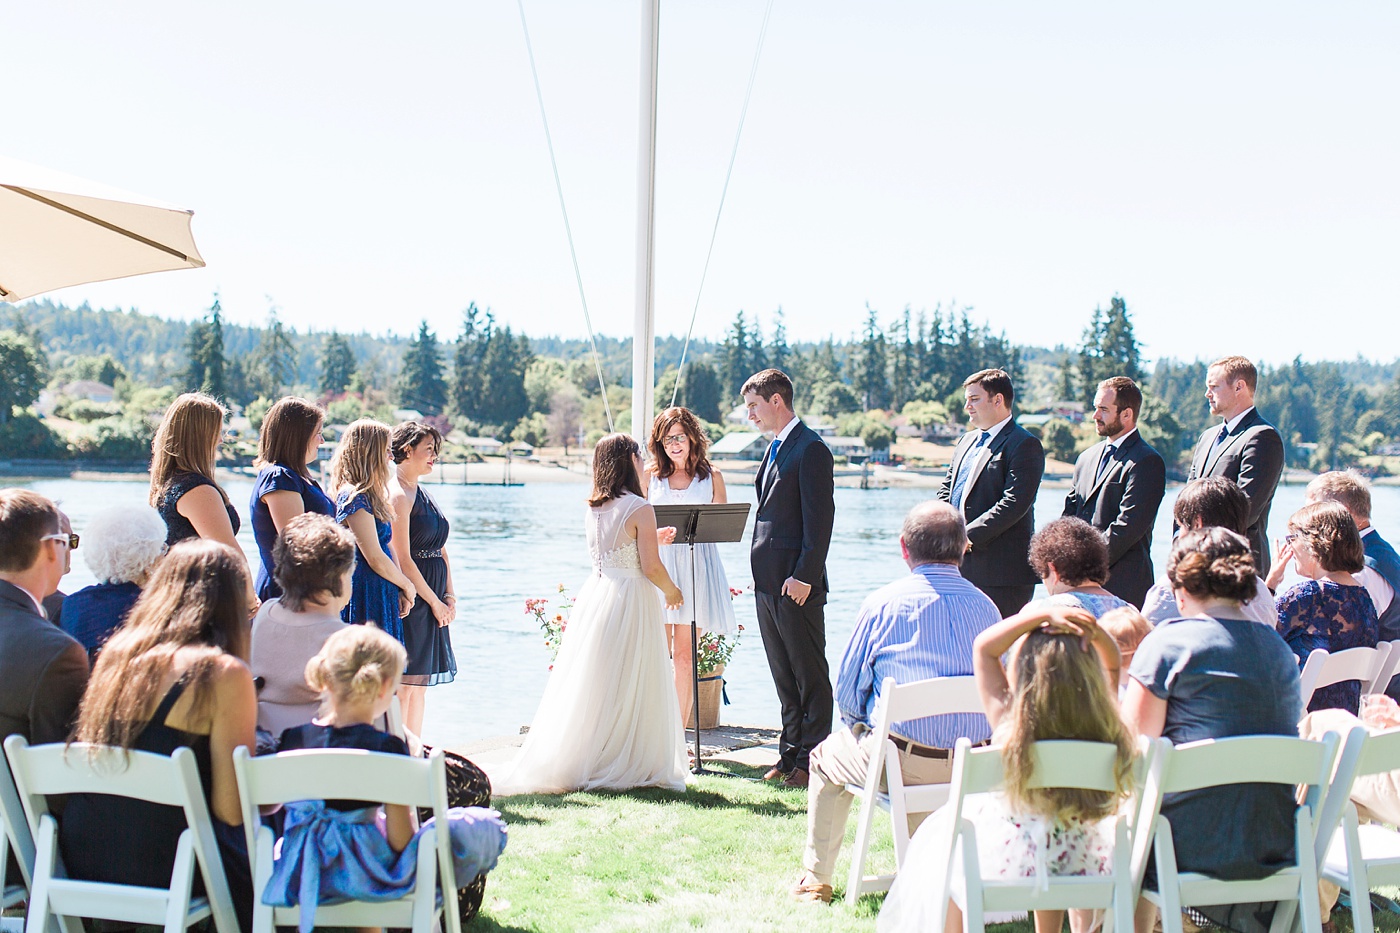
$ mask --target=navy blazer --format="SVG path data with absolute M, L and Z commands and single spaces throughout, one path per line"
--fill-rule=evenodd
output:
M 1267 526 L 1272 500 L 1284 466 L 1284 447 L 1278 431 L 1253 408 L 1240 422 L 1222 444 L 1214 444 L 1222 425 L 1216 425 L 1203 432 L 1194 451 L 1190 480 L 1213 476 L 1222 477 L 1234 481 L 1245 494 L 1249 504 L 1247 535 L 1260 577 L 1266 577 L 1271 564 L 1271 551 L 1267 537 Z
M 40 614 L 26 592 L 7 582 L 0 580 L 0 739 L 14 733 L 23 735 L 32 745 L 65 741 L 88 679 L 88 656 L 80 644 Z
M 975 448 L 981 430 L 970 431 L 960 441 L 936 497 L 950 503 L 951 490 L 965 456 L 976 456 L 961 504 L 971 548 L 960 565 L 963 576 L 979 588 L 1032 585 L 1040 582 L 1028 561 L 1029 544 L 1034 530 L 1034 504 L 1044 471 L 1045 457 L 1040 441 L 1013 421 L 992 438 L 985 448 Z
M 1392 588 L 1394 595 L 1385 612 L 1381 614 L 1379 622 L 1379 640 L 1384 641 L 1400 640 L 1400 557 L 1391 545 L 1374 530 L 1362 537 L 1366 565 L 1377 572 Z
M 1106 534 L 1109 553 L 1110 575 L 1105 589 L 1140 608 L 1154 580 L 1150 549 L 1157 513 L 1165 492 L 1165 462 L 1157 451 L 1135 431 L 1116 447 L 1112 460 L 1100 474 L 1099 467 L 1108 440 L 1095 444 L 1081 454 L 1075 465 L 1072 490 L 1066 497 L 1064 516 L 1081 518 Z
M 800 421 L 777 450 L 775 471 L 768 470 L 769 457 L 766 452 L 757 475 L 757 505 L 751 549 L 751 566 L 756 591 L 778 596 L 788 576 L 812 586 L 809 602 L 823 604 L 830 589 L 825 566 L 834 522 L 834 483 L 833 456 L 823 440 L 810 428 Z

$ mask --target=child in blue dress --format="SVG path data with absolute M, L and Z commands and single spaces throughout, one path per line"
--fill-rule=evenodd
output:
M 383 829 L 380 825 L 381 805 L 367 800 L 300 801 L 286 806 L 285 833 L 276 846 L 272 876 L 263 892 L 263 903 L 273 906 L 301 906 L 300 932 L 310 933 L 317 904 L 349 900 L 389 901 L 403 897 L 414 889 L 419 833 L 412 808 L 398 804 L 382 804 Z M 357 749 L 390 754 L 411 754 L 403 739 L 378 730 L 373 724 L 385 714 L 395 694 L 406 659 L 404 646 L 372 626 L 353 626 L 334 633 L 306 666 L 307 684 L 322 694 L 323 708 L 317 721 L 283 731 L 279 751 L 306 749 Z M 479 807 L 450 808 L 443 822 L 451 838 L 456 878 L 461 885 L 494 868 L 506 842 L 506 829 L 497 811 Z
M 359 557 L 353 574 L 351 601 L 341 613 L 347 623 L 374 623 L 402 643 L 403 633 L 401 618 L 411 609 L 417 595 L 414 586 L 396 564 L 390 549 L 393 513 L 389 498 L 390 462 L 389 446 L 390 430 L 385 424 L 362 418 L 348 427 L 331 461 L 331 482 L 336 494 L 336 521 L 345 526 L 355 535 Z

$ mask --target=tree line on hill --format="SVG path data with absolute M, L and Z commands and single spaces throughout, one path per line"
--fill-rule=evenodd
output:
M 263 327 L 229 324 L 217 297 L 196 321 L 169 321 L 131 311 L 96 310 L 40 301 L 16 310 L 0 341 L 0 449 L 12 456 L 145 459 L 154 420 L 179 390 L 208 391 L 258 422 L 272 400 L 290 392 L 326 403 L 332 424 L 368 415 L 390 421 L 398 409 L 414 409 L 446 426 L 535 445 L 584 445 L 605 431 L 607 412 L 624 425 L 631 397 L 631 340 L 603 336 L 596 339 L 531 338 L 497 322 L 491 310 L 468 304 L 453 335 L 439 335 L 424 320 L 412 336 L 301 332 L 284 324 L 274 308 Z M 1096 440 L 1088 418 L 1096 385 L 1109 375 L 1128 375 L 1142 383 L 1146 400 L 1140 419 L 1143 435 L 1181 468 L 1195 439 L 1212 421 L 1202 397 L 1207 361 L 1159 360 L 1149 369 L 1144 363 L 1127 303 L 1118 295 L 1093 311 L 1077 347 L 1020 347 L 957 304 L 885 318 L 869 306 L 847 339 L 789 342 L 782 308 L 772 313 L 766 332 L 759 315 L 738 311 L 719 341 L 691 340 L 682 366 L 683 338 L 657 339 L 657 410 L 675 401 L 693 409 L 716 436 L 739 425 L 725 422 L 746 376 L 772 365 L 795 378 L 797 411 L 837 423 L 839 432 L 861 436 L 874 448 L 890 446 L 899 423 L 925 429 L 962 423 L 962 379 L 981 368 L 1003 367 L 1017 386 L 1017 411 L 1050 413 L 1034 426 L 1052 456 L 1068 461 Z M 1400 389 L 1395 366 L 1358 359 L 1348 362 L 1293 362 L 1261 367 L 1258 406 L 1286 438 L 1289 466 L 1323 469 L 1354 466 L 1380 471 L 1389 445 L 1400 441 Z M 84 381 L 112 387 L 111 401 L 65 394 L 65 388 Z M 47 411 L 66 422 L 58 433 L 31 410 L 45 387 L 51 396 Z

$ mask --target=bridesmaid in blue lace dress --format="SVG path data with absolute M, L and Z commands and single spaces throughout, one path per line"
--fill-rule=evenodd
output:
M 452 682 L 458 669 L 448 628 L 455 619 L 457 605 L 446 548 L 450 525 L 432 497 L 418 483 L 431 472 L 443 438 L 435 427 L 415 420 L 396 425 L 389 444 L 397 468 L 391 487 L 391 504 L 394 511 L 392 544 L 397 561 L 415 587 L 417 598 L 403 623 L 407 663 L 399 689 L 404 721 L 410 731 L 421 735 L 427 687 Z
M 1300 668 L 1313 649 L 1322 648 L 1332 653 L 1355 647 L 1375 647 L 1378 640 L 1378 622 L 1375 607 L 1365 587 L 1352 575 L 1364 569 L 1364 546 L 1350 513 L 1339 503 L 1327 501 L 1306 505 L 1289 518 L 1286 540 L 1281 544 L 1266 583 L 1274 591 L 1282 581 L 1287 564 L 1291 559 L 1299 574 L 1309 579 L 1290 588 L 1277 597 L 1278 630 L 1300 661 Z M 1348 681 L 1316 689 L 1307 710 L 1338 708 L 1357 714 L 1361 687 L 1357 681 Z
M 373 420 L 361 419 L 348 427 L 331 462 L 331 484 L 336 493 L 336 520 L 355 535 L 359 559 L 353 572 L 351 601 L 341 613 L 347 623 L 374 623 L 402 643 L 403 637 L 401 619 L 413 604 L 416 593 L 413 585 L 395 563 L 390 550 L 392 510 L 389 501 L 389 427 Z

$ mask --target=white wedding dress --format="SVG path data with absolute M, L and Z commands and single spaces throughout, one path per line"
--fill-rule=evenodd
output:
M 667 645 L 660 591 L 641 573 L 637 542 L 625 529 L 626 520 L 647 501 L 628 493 L 587 513 L 587 539 L 594 570 L 576 598 L 555 664 L 519 757 L 493 788 L 498 795 L 644 787 L 684 790 L 688 777 L 683 731 Z

